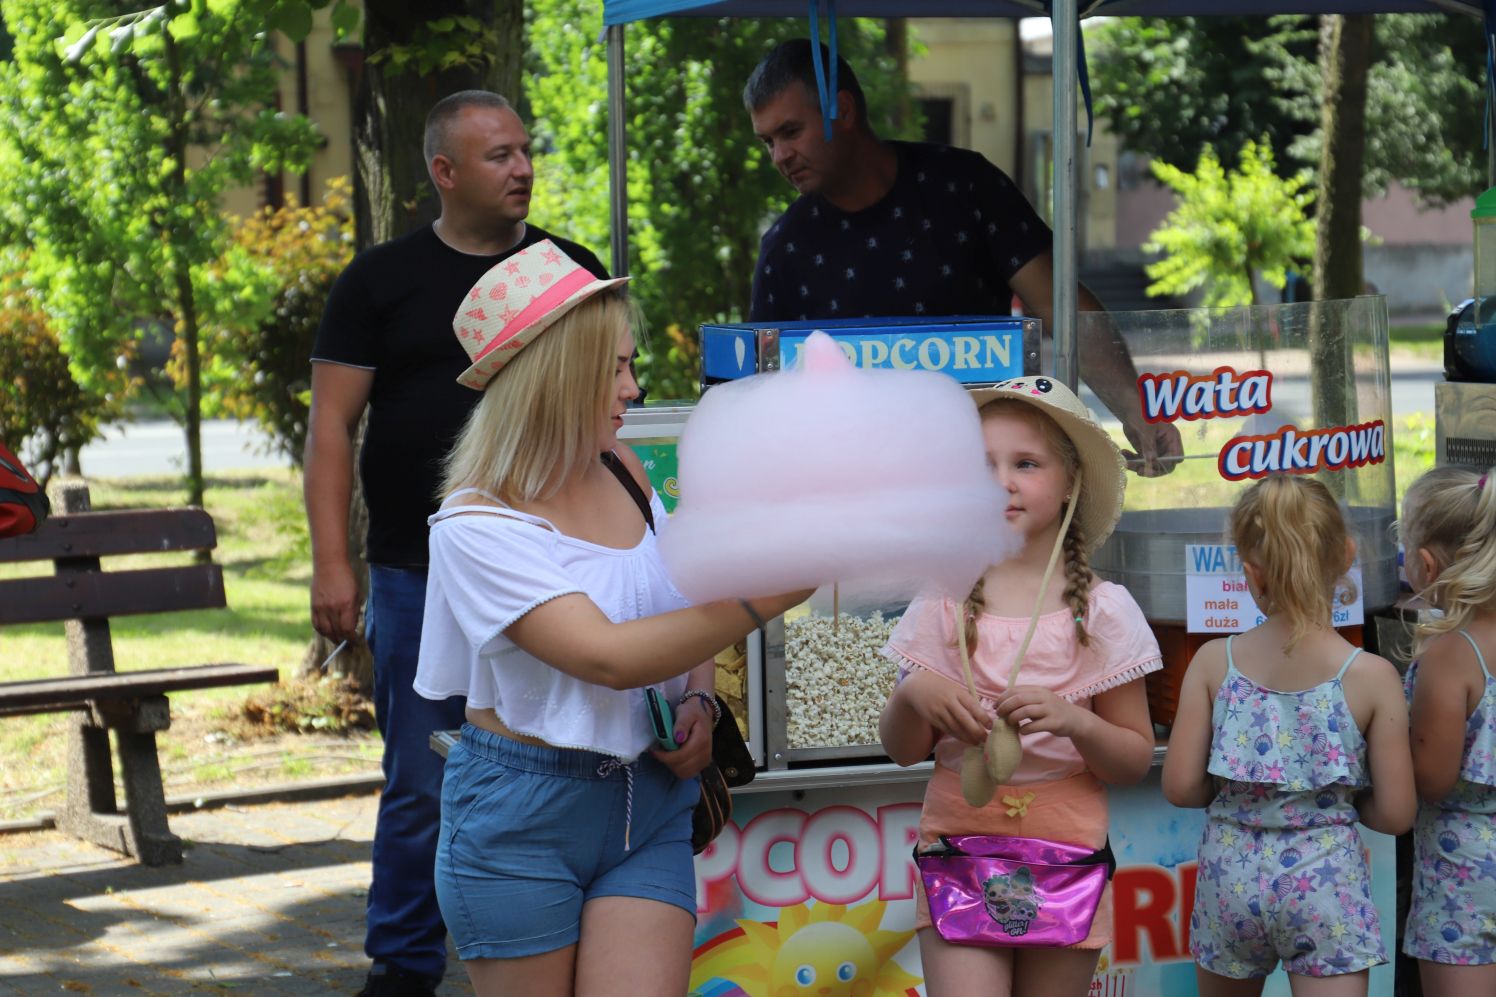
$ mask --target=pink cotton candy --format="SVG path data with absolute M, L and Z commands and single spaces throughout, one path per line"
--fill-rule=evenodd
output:
M 856 369 L 831 337 L 818 331 L 807 339 L 801 361 L 794 369 L 715 386 L 705 394 L 684 428 L 677 451 L 681 499 L 659 543 L 676 587 L 692 601 L 761 596 L 837 583 L 890 595 L 928 591 L 961 598 L 988 567 L 1015 552 L 1021 542 L 1002 518 L 1008 497 L 990 476 L 977 411 L 961 386 L 947 376 L 931 372 Z

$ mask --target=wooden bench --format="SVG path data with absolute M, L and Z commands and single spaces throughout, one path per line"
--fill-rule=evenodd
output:
M 58 828 L 151 865 L 182 862 L 181 840 L 169 831 L 155 735 L 171 726 L 167 692 L 276 681 L 278 668 L 237 664 L 212 664 L 116 673 L 109 620 L 116 616 L 226 607 L 221 566 L 212 563 L 104 572 L 99 557 L 167 551 L 210 552 L 217 544 L 212 517 L 197 508 L 91 512 L 86 485 L 69 483 L 59 490 L 58 512 L 31 536 L 0 540 L 0 563 L 53 561 L 55 575 L 0 580 L 0 625 L 65 621 L 69 676 L 0 683 L 0 716 L 50 712 L 73 712 L 68 738 L 66 803 L 58 818 Z M 127 809 L 124 813 L 116 803 L 109 731 L 115 732 Z

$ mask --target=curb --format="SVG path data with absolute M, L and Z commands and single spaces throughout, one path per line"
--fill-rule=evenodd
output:
M 385 781 L 383 774 L 378 774 L 275 784 L 258 788 L 166 797 L 165 803 L 168 814 L 219 808 L 242 804 L 303 801 L 334 798 L 380 791 Z M 57 816 L 55 811 L 45 811 L 32 818 L 0 822 L 0 835 L 56 829 Z M 119 808 L 122 814 L 128 811 L 128 806 Z

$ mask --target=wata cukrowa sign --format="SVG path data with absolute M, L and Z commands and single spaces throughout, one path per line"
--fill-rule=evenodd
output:
M 1345 471 L 1386 460 L 1386 428 L 1380 419 L 1368 423 L 1305 429 L 1286 423 L 1271 433 L 1236 436 L 1220 449 L 1216 463 L 1221 477 L 1233 481 L 1261 478 L 1273 473 L 1311 474 L 1321 471 Z M 1264 415 L 1272 410 L 1273 375 L 1264 369 L 1241 372 L 1223 365 L 1202 376 L 1181 369 L 1165 374 L 1142 374 L 1137 381 L 1141 410 L 1146 422 L 1153 423 Z

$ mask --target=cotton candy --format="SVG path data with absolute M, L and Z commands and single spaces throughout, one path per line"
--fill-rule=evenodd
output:
M 661 553 L 678 589 L 693 601 L 769 595 L 835 583 L 906 598 L 922 591 L 963 598 L 988 566 L 1007 558 L 1021 543 L 1002 516 L 1009 500 L 987 469 L 979 418 L 964 390 L 949 376 L 925 371 L 857 369 L 830 336 L 817 331 L 806 340 L 801 362 L 793 369 L 715 386 L 705 394 L 685 425 L 677 450 L 680 502 L 660 540 Z

